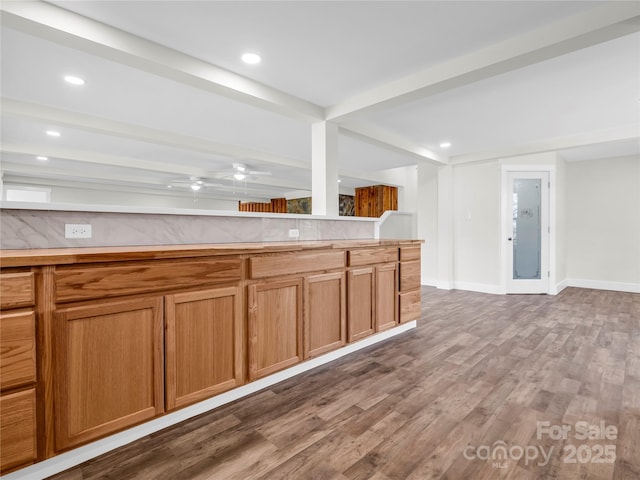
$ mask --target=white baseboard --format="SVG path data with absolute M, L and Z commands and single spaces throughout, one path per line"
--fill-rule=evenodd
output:
M 451 288 L 462 290 L 484 293 L 493 294 L 503 294 L 505 293 L 503 289 L 500 285 L 488 284 L 483 284 L 467 282 L 453 282 L 453 287 Z
M 550 292 L 550 294 L 555 295 L 559 294 L 561 291 L 568 287 L 568 282 L 566 279 L 560 282 L 555 285 L 555 290 Z
M 453 282 L 443 281 L 441 281 L 437 280 L 435 286 L 439 289 L 450 290 L 454 288 L 453 286 Z
M 640 293 L 640 283 L 630 283 L 596 280 L 582 279 L 566 279 L 567 286 L 574 287 L 585 288 L 616 291 L 634 293 Z
M 310 360 L 305 361 L 287 369 L 229 391 L 206 400 L 155 419 L 124 431 L 99 440 L 6 475 L 1 476 L 2 480 L 40 480 L 56 474 L 153 433 L 231 402 L 312 369 L 415 328 L 418 322 L 414 320 L 366 338 Z
M 423 277 L 421 280 L 421 285 L 425 286 L 436 287 L 437 287 L 438 283 L 438 282 L 437 278 L 433 277 Z

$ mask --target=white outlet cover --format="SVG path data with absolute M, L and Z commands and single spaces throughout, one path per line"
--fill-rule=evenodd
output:
M 297 229 L 289 229 L 289 238 L 298 238 L 299 236 L 299 230 Z
M 92 228 L 91 224 L 65 224 L 65 238 L 69 239 L 78 238 L 92 238 Z

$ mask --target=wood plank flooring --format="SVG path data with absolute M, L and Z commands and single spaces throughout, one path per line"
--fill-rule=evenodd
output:
M 314 480 L 539 479 L 640 479 L 640 294 L 569 288 L 557 296 L 527 295 L 500 296 L 423 288 L 423 315 L 416 330 L 344 358 L 203 415 L 147 437 L 56 476 L 55 480 L 134 479 Z M 597 437 L 596 426 L 609 427 L 609 438 L 582 438 L 583 429 Z M 571 429 L 561 436 L 562 426 Z

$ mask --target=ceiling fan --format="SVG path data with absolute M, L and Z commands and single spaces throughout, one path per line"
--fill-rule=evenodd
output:
M 177 180 L 171 181 L 168 186 L 169 188 L 176 187 L 182 187 L 189 188 L 195 192 L 200 190 L 204 187 L 219 187 L 224 185 L 218 183 L 210 183 L 199 177 L 194 176 L 190 176 L 187 180 Z
M 247 177 L 263 175 L 271 175 L 271 172 L 265 171 L 253 170 L 247 165 L 243 163 L 232 163 L 232 169 L 226 171 L 222 171 L 217 174 L 215 178 L 231 178 L 238 181 L 246 181 Z

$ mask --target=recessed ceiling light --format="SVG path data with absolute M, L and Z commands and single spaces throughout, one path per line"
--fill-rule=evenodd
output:
M 338 179 L 338 183 L 341 183 L 341 179 Z
M 261 62 L 261 58 L 258 54 L 254 53 L 246 53 L 241 56 L 243 62 L 253 65 L 253 64 L 257 64 Z
M 42 161 L 47 161 L 48 159 L 48 157 L 44 156 L 37 156 L 36 159 Z
M 79 77 L 71 75 L 66 75 L 64 78 L 67 83 L 74 85 L 80 86 L 86 84 L 85 80 Z
M 173 186 L 171 185 L 167 185 L 167 188 L 171 189 Z
M 190 188 L 195 191 L 197 191 L 201 189 L 201 185 L 198 184 L 198 183 L 194 183 L 190 185 Z
M 45 132 L 48 136 L 55 137 L 59 137 L 61 136 L 60 132 L 51 130 L 49 130 Z
M 440 148 L 447 148 L 451 147 L 451 143 L 449 142 L 444 142 L 440 144 Z

